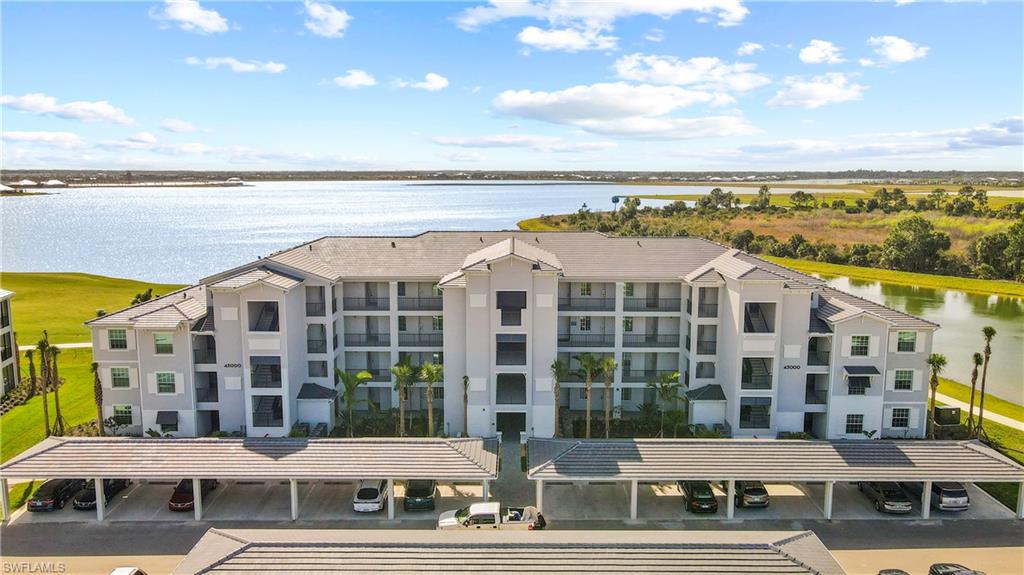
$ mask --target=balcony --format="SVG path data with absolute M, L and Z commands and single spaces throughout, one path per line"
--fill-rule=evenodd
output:
M 624 311 L 653 311 L 676 312 L 680 311 L 681 298 L 654 298 L 628 297 L 624 299 Z
M 344 336 L 344 342 L 346 346 L 367 346 L 371 347 L 386 346 L 390 346 L 390 337 L 388 333 L 346 333 Z
M 367 369 L 355 368 L 347 368 L 345 371 L 350 374 L 357 374 L 364 371 L 370 373 L 373 378 L 369 381 L 378 382 L 387 382 L 391 380 L 391 373 L 389 369 L 373 369 L 365 368 Z
M 826 350 L 809 350 L 808 355 L 808 360 L 807 362 L 809 366 L 828 366 L 830 363 L 830 352 Z
M 615 338 L 613 334 L 603 334 L 563 333 L 558 335 L 558 347 L 613 347 Z
M 420 346 L 439 347 L 443 346 L 443 332 L 433 332 L 429 333 L 399 333 L 398 342 L 399 346 Z
M 622 382 L 652 382 L 659 381 L 664 376 L 673 374 L 677 370 L 658 370 L 654 369 L 648 370 L 622 370 Z
M 327 353 L 327 343 L 326 339 L 307 339 L 307 353 Z
M 400 296 L 398 299 L 398 309 L 404 311 L 410 310 L 415 311 L 437 311 L 442 310 L 442 296 L 414 297 L 404 297 Z
M 703 303 L 698 305 L 698 318 L 714 318 L 718 317 L 718 303 Z
M 219 401 L 218 391 L 217 387 L 196 387 L 196 403 L 215 402 Z
M 698 340 L 696 346 L 696 353 L 699 355 L 715 355 L 717 352 L 717 340 L 705 341 Z
M 808 389 L 805 393 L 805 404 L 810 405 L 822 405 L 827 403 L 827 390 L 820 390 Z
M 326 303 L 321 301 L 317 302 L 306 302 L 306 316 L 311 317 L 321 317 L 326 315 Z
M 627 334 L 623 336 L 623 347 L 678 347 L 680 340 L 680 334 Z
M 198 348 L 193 350 L 195 364 L 215 364 L 217 361 L 215 348 Z
M 388 311 L 390 307 L 389 297 L 343 297 L 343 306 L 345 311 L 356 310 L 383 311 Z
M 558 298 L 558 311 L 615 311 L 615 298 L 591 298 L 587 297 L 575 298 Z

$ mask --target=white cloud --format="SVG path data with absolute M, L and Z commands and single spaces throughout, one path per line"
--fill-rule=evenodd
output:
M 431 72 L 426 74 L 423 81 L 416 82 L 412 82 L 400 79 L 395 81 L 395 85 L 403 88 L 407 87 L 429 91 L 439 91 L 449 86 L 449 82 L 447 78 L 435 73 Z
M 715 57 L 697 57 L 686 60 L 681 60 L 672 56 L 647 55 L 636 53 L 619 58 L 613 65 L 619 78 L 641 82 L 687 86 L 703 89 L 736 92 L 748 91 L 771 83 L 768 76 L 754 72 L 756 65 L 745 63 L 728 64 Z
M 764 51 L 764 46 L 758 43 L 748 41 L 741 44 L 736 53 L 741 56 L 748 56 L 760 51 Z
M 613 36 L 602 35 L 599 30 L 566 28 L 544 30 L 535 26 L 530 26 L 523 29 L 517 37 L 520 42 L 533 48 L 543 51 L 559 51 L 574 52 L 590 50 L 612 50 L 616 48 L 617 38 Z
M 896 36 L 886 35 L 888 36 L 870 37 L 867 43 L 875 48 L 874 52 L 882 58 L 884 63 L 904 63 L 925 57 L 931 48 L 919 45 Z
M 335 85 L 342 87 L 355 89 L 356 88 L 375 86 L 377 83 L 376 79 L 370 74 L 363 70 L 357 69 L 350 69 L 342 76 L 335 77 L 332 81 Z
M 596 141 L 568 142 L 559 137 L 518 134 L 500 134 L 496 135 L 471 137 L 453 137 L 439 136 L 432 138 L 433 142 L 441 145 L 468 148 L 526 148 L 543 152 L 582 152 L 608 150 L 617 146 L 614 142 L 606 141 Z
M 342 38 L 352 17 L 344 10 L 339 9 L 328 3 L 305 0 L 304 4 L 307 17 L 305 21 L 305 27 L 316 35 L 328 38 Z
M 161 128 L 167 131 L 178 133 L 188 133 L 197 131 L 196 126 L 187 121 L 171 118 L 163 120 L 160 124 Z
M 841 63 L 845 61 L 842 57 L 840 48 L 829 41 L 814 39 L 805 47 L 800 50 L 799 57 L 802 62 L 814 64 L 823 63 L 834 64 Z
M 643 37 L 646 41 L 654 43 L 658 43 L 663 42 L 665 38 L 664 31 L 659 28 L 652 28 L 646 32 Z
M 898 6 L 902 6 L 910 4 L 915 2 L 915 0 L 894 0 L 895 5 Z
M 213 70 L 224 66 L 237 73 L 251 73 L 255 72 L 275 74 L 285 71 L 287 68 L 285 64 L 278 63 L 271 61 L 262 62 L 257 60 L 250 60 L 242 61 L 232 57 L 209 57 L 202 59 L 194 57 L 189 57 L 184 61 L 189 65 L 205 67 L 206 69 Z
M 877 64 L 872 59 L 868 58 L 862 58 L 858 59 L 859 66 L 860 65 L 864 67 L 873 67 Z
M 34 144 L 40 144 L 60 148 L 75 148 L 83 145 L 83 140 L 79 135 L 70 132 L 52 131 L 3 131 L 1 135 L 4 141 Z
M 73 119 L 88 122 L 110 122 L 126 125 L 130 125 L 134 123 L 133 119 L 127 116 L 123 110 L 112 105 L 106 101 L 76 101 L 59 104 L 56 98 L 42 93 L 32 93 L 21 96 L 15 96 L 5 95 L 0 98 L 0 103 L 13 109 L 39 115 L 51 115 L 67 119 Z
M 155 7 L 150 10 L 150 17 L 157 20 L 166 21 L 174 23 L 183 30 L 206 35 L 226 32 L 229 28 L 229 22 L 215 10 L 203 8 L 197 0 L 165 0 L 163 8 L 159 9 Z
M 842 73 L 829 73 L 805 80 L 803 77 L 791 76 L 784 79 L 785 88 L 778 91 L 774 97 L 767 102 L 768 106 L 798 107 L 812 109 L 830 104 L 860 100 L 866 87 L 852 82 Z
M 157 138 L 150 132 L 142 131 L 130 137 L 129 140 L 132 141 L 145 144 L 154 144 L 157 142 Z

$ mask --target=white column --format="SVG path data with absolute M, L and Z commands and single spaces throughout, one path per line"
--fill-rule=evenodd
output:
M 2 520 L 6 521 L 10 519 L 10 512 L 8 494 L 8 480 L 5 478 L 0 478 L 0 508 L 2 508 Z
M 395 508 L 394 485 L 394 480 L 389 478 L 387 481 L 387 513 L 389 521 L 395 519 Z
M 825 484 L 824 511 L 824 515 L 825 519 L 831 521 L 832 517 L 833 503 L 833 497 L 834 481 L 826 481 Z
M 923 519 L 929 519 L 930 515 L 930 509 L 932 485 L 932 480 L 923 482 L 921 497 L 921 515 Z
M 638 516 L 638 480 L 633 479 L 630 483 L 630 520 L 636 520 Z
M 1024 519 L 1024 482 L 1020 482 L 1018 490 L 1018 497 L 1016 515 L 1017 519 Z M 5 514 L 7 513 L 6 508 L 6 499 L 5 502 Z M 6 486 L 4 486 L 4 492 L 6 495 Z
M 105 516 L 105 504 L 106 500 L 105 495 L 105 487 L 102 478 L 95 478 L 94 483 L 97 521 L 103 521 Z
M 482 480 L 482 497 L 484 502 L 488 502 L 490 497 L 489 488 L 489 480 Z
M 293 479 L 289 479 L 290 487 L 291 513 L 291 520 L 293 521 L 297 520 L 299 513 L 298 484 L 297 480 Z
M 202 520 L 203 506 L 201 483 L 201 479 L 195 478 L 192 481 L 194 508 L 194 516 L 195 520 Z
M 735 514 L 735 480 L 727 480 L 727 519 L 733 519 Z
M 543 513 L 543 480 L 536 480 L 535 483 L 536 494 L 535 499 L 535 505 L 539 513 Z

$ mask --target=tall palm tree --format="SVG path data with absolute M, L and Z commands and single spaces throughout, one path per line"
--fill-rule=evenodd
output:
M 414 385 L 416 377 L 416 370 L 406 361 L 401 361 L 391 367 L 391 371 L 395 379 L 394 389 L 398 392 L 399 398 L 399 435 L 404 437 L 406 433 L 405 420 L 406 403 L 408 399 L 408 391 Z
M 975 403 L 975 394 L 979 368 L 983 362 L 983 357 L 981 353 L 975 352 L 972 357 L 973 365 L 971 380 L 971 391 L 969 404 L 968 423 L 967 427 L 970 434 L 974 434 L 974 415 L 973 411 Z
M 560 360 L 557 359 L 551 364 L 550 369 L 553 379 L 554 411 L 554 437 L 560 437 L 561 432 L 560 427 L 560 407 L 561 383 L 567 379 L 571 373 L 567 366 Z
M 35 350 L 29 349 L 24 352 L 24 354 L 29 364 L 29 380 L 30 384 L 27 391 L 26 402 L 34 396 L 38 391 L 37 386 L 36 373 L 34 361 L 34 356 Z
M 92 362 L 90 368 L 93 375 L 94 383 L 94 400 L 96 408 L 96 413 L 97 417 L 96 421 L 97 431 L 99 436 L 104 436 L 104 429 L 102 409 L 103 396 L 103 392 L 99 369 L 97 362 Z
M 427 406 L 428 418 L 428 437 L 434 437 L 434 427 L 433 404 L 434 394 L 433 389 L 435 384 L 442 381 L 444 377 L 442 365 L 429 362 L 421 365 L 419 375 L 420 379 L 425 382 L 424 395 Z
M 59 347 L 50 345 L 49 350 L 50 360 L 52 364 L 50 373 L 53 387 L 54 403 L 55 413 L 54 428 L 55 434 L 62 436 L 65 432 L 65 420 L 62 415 L 59 398 L 59 394 L 60 382 L 57 357 L 61 352 Z
M 590 353 L 584 353 L 576 357 L 580 367 L 580 372 L 584 376 L 585 392 L 586 414 L 585 418 L 586 422 L 585 429 L 586 427 L 585 438 L 591 439 L 591 393 L 594 376 L 601 372 L 600 361 L 597 357 Z
M 679 382 L 679 372 L 673 372 L 668 374 L 663 374 L 658 381 L 652 381 L 647 383 L 647 387 L 655 391 L 661 405 L 660 414 L 661 418 L 660 425 L 660 436 L 665 437 L 665 420 L 666 408 L 668 404 L 674 404 L 678 399 L 678 394 L 679 390 L 682 386 Z
M 463 388 L 463 413 L 464 427 L 463 436 L 468 438 L 468 406 L 470 378 L 465 374 L 462 378 Z
M 48 399 L 47 395 L 50 377 L 49 376 L 49 346 L 48 341 L 44 338 L 39 341 L 36 348 L 40 356 L 40 387 L 42 398 L 44 416 L 45 434 L 47 438 L 51 435 L 51 431 L 49 421 L 49 414 Z
M 976 435 L 984 434 L 983 424 L 984 416 L 984 410 L 987 370 L 991 355 L 991 342 L 997 332 L 992 326 L 985 326 L 982 331 L 985 342 L 984 355 L 984 361 L 982 371 L 982 381 L 980 390 L 979 411 L 977 425 L 975 432 Z
M 365 370 L 353 374 L 339 368 L 335 368 L 335 372 L 336 386 L 339 382 L 344 386 L 341 391 L 343 401 L 345 405 L 347 417 L 346 423 L 349 438 L 354 437 L 354 418 L 353 411 L 354 405 L 358 403 L 356 397 L 358 388 L 374 378 L 371 373 Z
M 933 353 L 926 359 L 930 369 L 930 382 L 931 394 L 929 406 L 928 423 L 928 437 L 934 439 L 935 435 L 934 406 L 935 408 L 936 395 L 939 384 L 939 375 L 947 364 L 947 359 L 943 354 Z
M 605 357 L 600 364 L 601 373 L 603 377 L 604 385 L 604 415 L 605 437 L 609 439 L 610 435 L 611 415 L 613 385 L 615 373 L 618 367 L 617 362 L 611 357 Z

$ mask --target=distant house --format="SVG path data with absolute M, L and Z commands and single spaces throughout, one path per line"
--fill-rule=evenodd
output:
M 49 179 L 41 185 L 48 187 L 67 187 L 66 183 L 60 180 L 56 179 Z
M 31 180 L 26 178 L 11 184 L 12 187 L 16 188 L 35 187 L 39 186 L 38 182 Z

